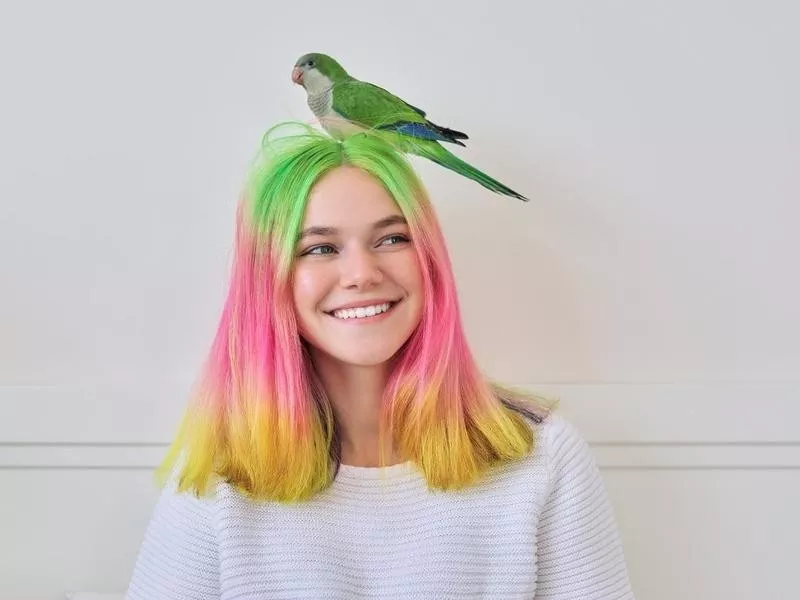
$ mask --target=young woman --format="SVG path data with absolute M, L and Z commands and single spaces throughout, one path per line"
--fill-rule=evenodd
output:
M 622 547 L 601 477 L 584 440 L 568 422 L 531 397 L 488 382 L 480 373 L 469 350 L 461 324 L 455 284 L 443 235 L 426 192 L 405 158 L 377 133 L 355 134 L 339 142 L 305 126 L 296 134 L 269 132 L 249 178 L 237 212 L 236 248 L 230 287 L 216 337 L 183 424 L 160 472 L 167 481 L 139 551 L 127 599 L 177 599 L 523 598 L 571 600 L 632 599 Z

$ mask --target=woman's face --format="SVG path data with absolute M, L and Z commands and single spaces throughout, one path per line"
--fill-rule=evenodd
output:
M 373 177 L 358 168 L 346 166 L 329 171 L 312 189 L 307 206 L 293 269 L 293 297 L 301 335 L 314 348 L 344 363 L 363 366 L 379 365 L 390 359 L 408 339 L 420 322 L 422 311 L 422 282 L 419 264 L 405 219 L 393 199 Z

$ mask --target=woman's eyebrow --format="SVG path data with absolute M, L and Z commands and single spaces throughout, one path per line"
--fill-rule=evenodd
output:
M 299 237 L 299 241 L 311 236 L 332 236 L 339 233 L 338 228 L 327 226 L 310 226 L 302 231 Z M 372 224 L 372 229 L 377 230 L 396 225 L 401 224 L 405 225 L 407 222 L 404 216 L 398 214 L 383 218 Z
M 403 215 L 396 214 L 384 218 L 379 220 L 373 224 L 372 229 L 376 230 L 400 224 L 407 225 L 407 221 Z
M 338 233 L 338 229 L 333 227 L 317 226 L 312 226 L 305 229 L 300 233 L 299 240 L 302 240 L 307 237 L 314 236 L 332 236 Z

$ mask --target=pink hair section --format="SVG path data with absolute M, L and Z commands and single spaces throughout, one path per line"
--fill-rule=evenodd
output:
M 423 279 L 425 303 L 421 324 L 409 340 L 393 372 L 404 375 L 402 382 L 396 376 L 387 387 L 387 401 L 397 397 L 411 384 L 414 388 L 414 395 L 418 410 L 432 409 L 421 404 L 435 399 L 436 409 L 446 420 L 463 418 L 465 409 L 474 415 L 481 414 L 488 417 L 498 406 L 491 402 L 492 395 L 477 368 L 463 331 L 454 273 L 443 232 L 440 227 L 432 205 L 428 200 L 417 203 L 414 214 L 409 216 L 409 225 L 415 240 Z M 475 406 L 464 406 L 465 398 L 473 402 Z
M 228 413 L 245 408 L 272 411 L 281 419 L 281 428 L 302 435 L 308 431 L 307 388 L 302 355 L 288 284 L 279 277 L 280 253 L 270 239 L 264 239 L 248 214 L 249 202 L 244 197 L 237 208 L 235 247 L 229 290 L 206 367 L 206 394 L 216 405 L 209 408 Z M 237 398 L 244 399 L 244 403 L 236 403 Z

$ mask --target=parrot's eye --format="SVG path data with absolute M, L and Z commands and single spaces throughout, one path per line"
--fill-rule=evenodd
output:
M 313 60 L 310 60 L 306 63 L 308 67 L 312 68 L 314 65 L 314 64 Z

